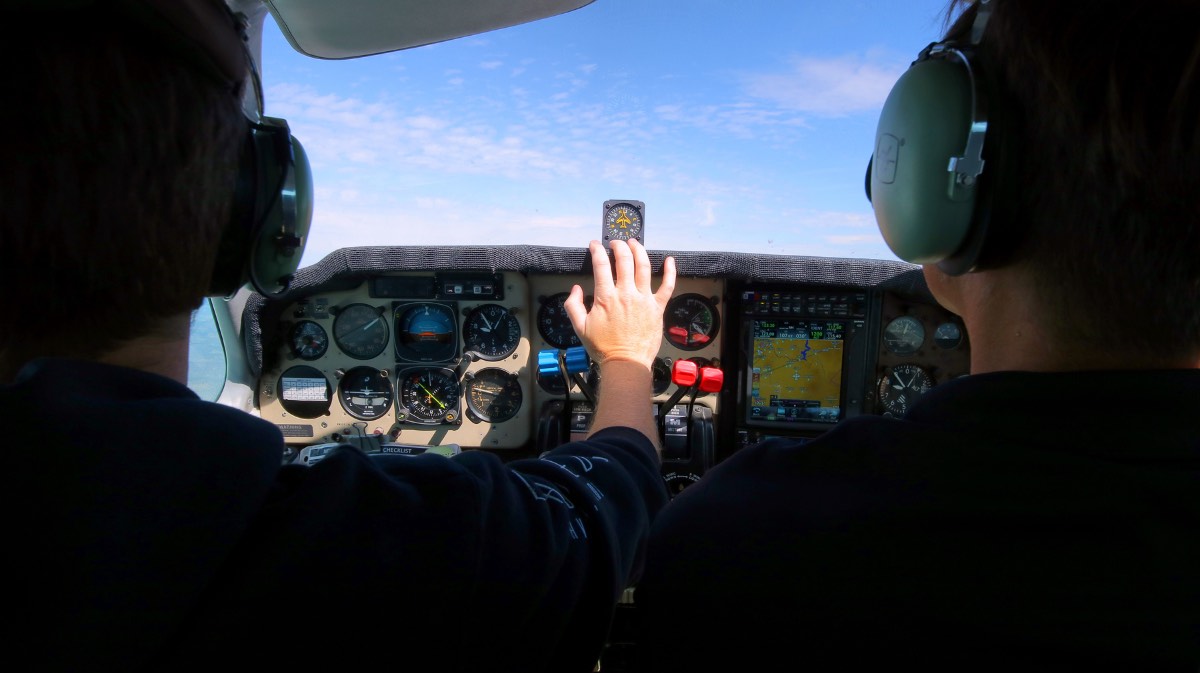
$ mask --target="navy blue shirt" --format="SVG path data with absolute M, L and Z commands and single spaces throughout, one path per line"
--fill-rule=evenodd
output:
M 955 380 L 932 389 L 903 420 L 866 416 L 845 421 L 807 445 L 780 438 L 737 452 L 672 501 L 653 526 L 647 571 L 634 592 L 643 627 L 641 655 L 647 670 L 715 670 L 736 661 L 731 670 L 1061 670 L 1200 671 L 1200 370 L 1152 372 L 996 373 Z
M 651 443 L 639 433 L 622 427 L 603 431 L 588 442 L 564 445 L 541 457 L 505 463 L 485 451 L 467 451 L 451 460 L 440 455 L 369 457 L 354 449 L 340 449 L 312 467 L 280 464 L 284 441 L 276 427 L 241 411 L 197 399 L 185 386 L 153 374 L 93 363 L 47 359 L 28 364 L 11 385 L 0 386 L 0 412 L 10 458 L 7 515 L 15 522 L 6 541 L 18 597 L 8 613 L 17 626 L 8 630 L 39 670 L 223 670 L 234 666 L 274 670 L 364 670 L 369 665 L 401 670 L 514 670 L 591 671 L 602 649 L 616 599 L 639 575 L 650 521 L 668 499 Z

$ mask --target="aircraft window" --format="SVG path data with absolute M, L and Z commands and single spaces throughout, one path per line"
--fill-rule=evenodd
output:
M 192 321 L 189 354 L 188 386 L 202 399 L 215 401 L 220 394 L 224 385 L 226 362 L 221 339 L 214 318 L 210 301 L 206 300 L 194 313 Z

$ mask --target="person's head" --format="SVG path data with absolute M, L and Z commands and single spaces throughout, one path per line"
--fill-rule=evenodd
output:
M 154 332 L 169 321 L 196 308 L 208 291 L 221 232 L 229 221 L 235 181 L 248 123 L 241 106 L 241 81 L 224 81 L 185 50 L 164 47 L 170 37 L 155 36 L 142 24 L 112 9 L 112 3 L 91 3 L 54 10 L 36 3 L 4 1 L 0 32 L 7 50 L 3 81 L 10 100 L 0 108 L 0 151 L 4 168 L 0 194 L 0 284 L 7 297 L 4 326 L 0 331 L 0 381 L 9 379 L 24 362 L 37 356 L 97 357 L 123 341 Z M 232 22 L 225 27 L 236 37 Z
M 972 63 L 987 101 L 989 124 L 984 152 L 985 207 L 990 208 L 989 237 L 979 267 L 1018 275 L 1029 294 L 1008 300 L 1030 302 L 1049 336 L 1084 351 L 1137 354 L 1145 363 L 1200 362 L 1200 86 L 1200 4 L 1193 0 L 1056 2 L 1041 0 L 990 0 L 991 14 Z M 979 3 L 954 0 L 950 16 L 961 10 L 946 36 L 967 43 Z M 948 279 L 927 264 L 931 287 Z

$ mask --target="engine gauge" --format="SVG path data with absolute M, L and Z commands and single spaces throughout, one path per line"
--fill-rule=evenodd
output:
M 441 362 L 452 360 L 457 353 L 457 327 L 454 309 L 449 304 L 423 302 L 412 304 L 404 304 L 396 307 L 396 355 L 401 360 L 413 362 Z
M 664 316 L 664 337 L 673 345 L 683 350 L 699 350 L 711 344 L 719 331 L 720 323 L 720 314 L 715 304 L 711 299 L 695 293 L 676 296 L 668 303 Z
M 301 365 L 292 367 L 282 373 L 278 381 L 276 394 L 285 411 L 300 418 L 312 419 L 326 414 L 331 406 L 332 393 L 330 384 L 322 372 L 310 366 Z
M 956 323 L 950 322 L 940 324 L 935 330 L 934 337 L 934 342 L 937 347 L 946 350 L 952 350 L 957 348 L 962 342 L 962 330 Z
M 581 345 L 581 342 L 572 325 L 564 307 L 564 303 L 569 296 L 569 292 L 562 292 L 543 299 L 537 315 L 538 330 L 545 342 L 555 348 L 564 349 Z M 592 297 L 585 297 L 585 305 L 590 309 L 593 301 Z
M 387 372 L 370 367 L 361 366 L 350 369 L 342 376 L 338 388 L 339 399 L 346 412 L 355 418 L 362 420 L 374 420 L 384 416 L 392 404 L 394 397 L 393 387 L 387 377 Z
M 458 421 L 460 386 L 453 370 L 442 368 L 413 368 L 401 372 L 398 379 L 400 389 L 399 420 L 414 423 L 429 424 L 452 423 Z
M 542 375 L 540 372 L 536 379 L 539 386 L 542 390 L 552 395 L 565 395 L 567 392 L 567 384 L 559 370 L 556 369 L 548 375 Z
M 335 344 L 347 355 L 358 360 L 372 359 L 382 353 L 387 344 L 389 336 L 389 327 L 380 310 L 367 304 L 357 303 L 338 309 L 333 328 Z
M 309 320 L 304 320 L 295 324 L 290 333 L 289 343 L 293 354 L 303 360 L 317 360 L 326 353 L 329 342 L 328 336 L 324 328 L 317 323 Z
M 519 378 L 515 375 L 498 368 L 487 368 L 468 375 L 465 381 L 466 399 L 468 410 L 476 417 L 485 422 L 498 423 L 511 419 L 518 413 L 523 401 L 523 394 Z
M 670 365 L 661 357 L 656 357 L 653 363 L 652 370 L 652 391 L 654 395 L 659 395 L 665 393 L 670 386 L 672 377 Z
M 912 316 L 904 315 L 894 319 L 885 327 L 883 335 L 884 345 L 889 351 L 898 355 L 910 355 L 915 353 L 922 347 L 925 337 L 925 330 L 920 320 Z
M 879 400 L 885 412 L 898 416 L 907 413 L 915 402 L 934 385 L 933 379 L 925 369 L 917 365 L 906 363 L 895 366 L 879 380 Z
M 506 358 L 516 350 L 520 342 L 521 328 L 518 320 L 509 309 L 497 304 L 483 304 L 472 310 L 464 322 L 464 339 L 466 350 L 476 353 L 482 360 L 495 361 Z
M 611 200 L 603 202 L 602 241 L 635 239 L 644 244 L 644 217 L 645 205 L 642 201 L 622 200 Z

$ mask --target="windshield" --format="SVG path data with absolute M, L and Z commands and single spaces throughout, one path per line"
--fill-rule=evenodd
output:
M 352 60 L 322 61 L 295 52 L 269 18 L 264 29 L 262 62 L 267 114 L 285 118 L 310 155 L 316 189 L 314 223 L 302 264 L 312 264 L 339 247 L 366 245 L 481 245 L 526 244 L 579 247 L 599 237 L 603 201 L 628 198 L 645 202 L 645 242 L 653 250 L 709 250 L 896 260 L 877 230 L 862 187 L 879 111 L 892 84 L 924 45 L 942 33 L 945 1 L 752 2 L 732 4 L 715 0 L 599 0 L 574 12 L 533 23 L 420 48 Z

